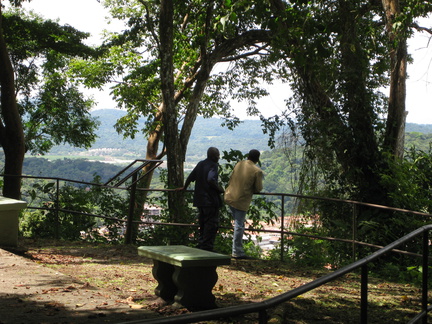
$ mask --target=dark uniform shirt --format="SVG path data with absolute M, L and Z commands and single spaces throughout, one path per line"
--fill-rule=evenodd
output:
M 199 162 L 190 174 L 187 179 L 185 183 L 186 189 L 191 182 L 195 182 L 195 188 L 194 192 L 193 205 L 197 207 L 205 207 L 207 206 L 218 207 L 222 206 L 222 201 L 220 193 L 223 193 L 223 189 L 218 185 L 218 164 L 208 158 L 204 160 Z

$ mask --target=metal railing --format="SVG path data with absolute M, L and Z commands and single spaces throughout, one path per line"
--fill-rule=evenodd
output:
M 309 283 L 277 296 L 260 302 L 242 305 L 203 311 L 162 318 L 143 320 L 139 320 L 124 322 L 124 324 L 171 324 L 192 323 L 205 320 L 214 320 L 253 313 L 259 313 L 259 324 L 265 324 L 268 320 L 268 310 L 336 279 L 348 273 L 361 269 L 361 288 L 360 323 L 367 323 L 368 315 L 368 264 L 392 251 L 397 247 L 406 242 L 411 240 L 419 235 L 423 235 L 423 249 L 422 264 L 423 268 L 422 281 L 421 312 L 416 315 L 409 323 L 416 323 L 421 320 L 423 324 L 427 324 L 427 314 L 432 308 L 432 306 L 428 306 L 428 292 L 429 242 L 428 233 L 432 229 L 432 225 L 426 225 L 410 233 L 396 241 L 365 257 L 353 263 Z
M 353 244 L 353 258 L 355 254 L 355 246 L 362 245 L 379 248 L 376 252 L 366 257 L 317 280 L 288 292 L 264 301 L 247 305 L 230 307 L 167 318 L 161 318 L 154 320 L 127 322 L 132 323 L 190 323 L 202 320 L 207 320 L 258 312 L 260 323 L 266 323 L 268 310 L 297 296 L 338 278 L 347 273 L 361 268 L 361 323 L 367 323 L 367 272 L 367 265 L 390 251 L 396 251 L 402 253 L 418 256 L 420 255 L 398 250 L 396 248 L 414 237 L 424 233 L 423 244 L 423 252 L 421 256 L 423 260 L 422 303 L 422 311 L 409 323 L 415 323 L 421 319 L 426 323 L 427 312 L 431 310 L 427 305 L 427 289 L 428 261 L 428 238 L 427 233 L 432 229 L 432 225 L 425 226 L 384 247 L 357 241 L 355 231 L 358 206 L 362 206 L 411 214 L 428 218 L 432 218 L 431 214 L 348 200 L 280 193 L 264 193 L 260 195 L 281 197 L 281 230 L 273 230 L 246 228 L 247 231 L 272 233 L 280 235 L 281 259 L 283 258 L 284 236 L 289 235 L 295 235 L 334 241 L 338 241 Z M 285 217 L 284 205 L 286 197 L 329 201 L 348 204 L 352 206 L 352 239 L 345 239 L 319 236 L 286 231 L 284 227 Z M 63 212 L 124 222 L 127 227 L 133 222 L 144 224 L 151 224 L 159 226 L 197 226 L 193 224 L 188 224 L 133 221 L 131 216 L 124 219 L 84 213 L 59 208 L 59 191 L 61 182 L 67 182 L 91 186 L 99 186 L 129 191 L 135 186 L 121 187 L 118 182 L 114 187 L 107 184 L 98 184 L 59 178 L 43 177 L 21 176 L 23 178 L 51 180 L 55 182 L 57 200 L 54 204 L 56 213 Z M 135 187 L 134 190 L 158 191 L 170 191 L 162 189 L 141 189 Z M 39 206 L 28 206 L 27 209 L 47 209 Z M 136 183 L 136 173 L 132 173 L 133 177 L 133 183 Z
M 432 215 L 427 213 L 355 201 L 333 198 L 282 193 L 260 193 L 259 195 L 270 197 L 276 196 L 281 198 L 280 209 L 280 228 L 276 230 L 246 227 L 245 232 L 266 233 L 271 233 L 279 236 L 280 246 L 280 259 L 282 262 L 284 256 L 283 252 L 286 236 L 302 236 L 316 239 L 320 239 L 351 244 L 353 261 L 355 259 L 357 246 L 365 246 L 375 248 L 382 248 L 382 246 L 359 241 L 357 239 L 357 224 L 358 210 L 360 206 L 387 211 L 406 213 L 430 219 L 432 222 Z M 57 215 L 61 212 L 116 221 L 125 223 L 126 232 L 125 235 L 125 244 L 131 244 L 131 228 L 133 223 L 146 225 L 169 226 L 178 226 L 193 227 L 198 225 L 192 224 L 138 221 L 133 218 L 135 201 L 135 195 L 137 191 L 164 192 L 173 191 L 169 189 L 145 189 L 137 187 L 137 181 L 143 176 L 138 177 L 138 172 L 150 162 L 146 160 L 136 160 L 114 177 L 104 184 L 100 184 L 54 177 L 19 176 L 24 179 L 39 179 L 55 181 L 56 193 L 56 198 L 54 202 L 54 211 Z M 351 205 L 352 212 L 351 239 L 344 238 L 326 237 L 315 235 L 295 232 L 286 230 L 285 225 L 286 216 L 285 213 L 285 203 L 288 198 L 302 199 L 320 201 L 326 201 Z M 125 219 L 92 214 L 60 208 L 59 203 L 60 182 L 91 186 L 95 186 L 112 189 L 127 191 L 130 192 L 129 209 Z M 138 168 L 129 173 L 122 179 L 117 181 L 113 186 L 108 183 L 113 183 L 118 176 L 124 173 L 133 166 L 137 162 L 143 163 Z M 163 162 L 161 161 L 150 161 L 152 170 Z M 27 209 L 43 209 L 47 210 L 49 208 L 37 206 L 28 206 Z M 125 186 L 121 186 L 128 179 L 132 179 L 132 183 Z M 222 225 L 221 229 L 231 230 L 233 227 L 223 227 Z M 404 251 L 400 251 L 401 253 L 412 254 Z
M 137 188 L 139 181 L 152 172 L 164 162 L 161 160 L 135 160 L 123 169 L 117 174 L 105 183 L 105 187 L 106 186 L 115 181 L 114 188 L 118 188 L 128 180 L 131 179 L 132 182 L 127 188 L 130 192 L 129 210 L 126 224 L 125 239 L 125 244 L 131 244 L 133 240 L 133 236 L 132 229 L 133 221 L 135 210 L 135 200 Z M 139 166 L 134 167 L 136 163 Z M 147 168 L 145 172 L 142 169 Z M 124 176 L 121 179 L 120 176 Z

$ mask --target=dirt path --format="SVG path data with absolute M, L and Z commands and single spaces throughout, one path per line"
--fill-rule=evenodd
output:
M 0 324 L 11 323 L 66 323 L 119 323 L 162 316 L 172 316 L 185 313 L 188 310 L 158 303 L 154 290 L 157 284 L 152 274 L 152 263 L 150 259 L 139 256 L 135 246 L 82 242 L 70 242 L 51 240 L 21 239 L 19 250 L 13 254 L 0 249 Z M 233 260 L 231 265 L 218 267 L 218 281 L 213 290 L 219 308 L 262 301 L 279 295 L 327 274 L 330 270 L 319 267 L 306 267 L 274 260 Z M 269 312 L 271 323 L 277 323 L 272 320 L 295 324 L 329 323 L 336 324 L 358 322 L 360 314 L 360 277 L 358 273 L 351 273 L 339 279 L 300 296 Z M 414 285 L 370 276 L 368 288 L 369 323 L 387 323 L 389 318 L 394 322 L 407 323 L 420 309 L 420 288 Z M 258 316 L 257 312 L 243 316 L 205 323 L 256 324 Z
M 87 285 L 68 276 L 7 251 L 0 249 L 0 324 L 37 323 L 113 323 L 155 317 L 155 313 L 143 308 L 136 307 L 127 300 L 116 300 L 109 292 Z

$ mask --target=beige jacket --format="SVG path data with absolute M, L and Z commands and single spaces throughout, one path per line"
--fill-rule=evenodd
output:
M 224 199 L 227 204 L 239 210 L 246 211 L 248 210 L 254 193 L 260 192 L 263 188 L 262 179 L 263 181 L 263 171 L 250 160 L 244 160 L 237 163 L 233 171 L 224 195 Z

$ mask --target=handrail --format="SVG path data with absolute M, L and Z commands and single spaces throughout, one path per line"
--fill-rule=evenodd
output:
M 283 202 L 285 197 L 290 197 L 317 200 L 329 201 L 350 204 L 354 206 L 365 206 L 390 211 L 396 211 L 431 218 L 432 220 L 432 215 L 427 213 L 386 206 L 356 201 L 333 198 L 314 196 L 305 196 L 296 194 L 280 193 L 260 193 L 256 195 L 273 196 L 281 196 Z M 284 245 L 284 235 L 293 235 L 339 242 L 350 243 L 354 246 L 361 245 L 376 248 L 383 248 L 381 246 L 355 240 L 354 232 L 352 239 L 345 239 L 329 237 L 286 231 L 283 226 L 284 212 L 284 206 L 282 201 L 281 216 L 282 221 L 280 230 L 272 230 L 252 228 L 245 228 L 249 232 L 261 232 L 276 233 L 281 236 L 281 249 Z M 122 190 L 130 190 L 130 186 L 126 187 L 107 185 L 127 169 L 135 163 L 131 163 L 130 165 L 117 174 L 117 176 L 111 178 L 108 182 L 104 184 L 54 177 L 19 175 L 9 175 L 16 177 L 32 179 L 37 179 L 52 180 L 57 182 L 57 194 L 59 189 L 59 181 L 94 186 Z M 127 220 L 123 219 L 117 219 L 100 215 L 94 215 L 62 209 L 56 206 L 56 212 L 62 211 L 63 212 L 73 213 L 85 216 L 90 216 L 115 220 L 126 223 L 127 227 L 131 225 L 129 223 L 151 224 L 152 222 L 135 221 L 131 218 Z M 133 188 L 139 191 L 146 191 L 159 192 L 174 191 L 174 189 L 139 188 Z M 191 226 L 191 224 L 167 223 L 156 223 L 157 225 L 168 226 Z M 47 209 L 47 208 L 32 206 L 27 206 L 27 209 Z M 416 254 L 404 251 L 397 251 L 407 255 L 414 255 Z M 222 229 L 233 229 L 226 227 L 219 227 Z M 146 160 L 135 160 L 141 162 Z M 281 250 L 281 261 L 283 255 Z M 159 164 L 160 161 L 153 161 Z M 5 176 L 5 174 L 1 174 L 0 176 Z
M 336 279 L 344 274 L 360 267 L 362 268 L 362 292 L 361 296 L 362 302 L 361 312 L 362 316 L 362 323 L 366 323 L 366 319 L 367 309 L 366 305 L 367 303 L 367 264 L 383 254 L 390 251 L 403 253 L 418 256 L 418 254 L 411 253 L 394 249 L 397 246 L 401 244 L 422 232 L 426 233 L 423 242 L 423 281 L 422 312 L 417 315 L 410 323 L 416 323 L 420 318 L 426 324 L 426 317 L 432 306 L 427 307 L 427 290 L 428 250 L 429 242 L 426 234 L 430 230 L 432 225 L 427 225 L 384 247 L 367 257 L 353 263 L 330 274 L 291 291 L 262 302 L 240 306 L 234 306 L 226 308 L 176 316 L 176 323 L 190 323 L 197 320 L 194 316 L 211 316 L 204 319 L 213 319 L 223 317 L 226 312 L 230 316 L 259 312 L 260 323 L 266 323 L 267 309 L 286 301 L 327 282 Z M 319 197 L 280 193 L 261 193 L 262 195 L 271 196 L 282 196 L 282 203 L 285 197 L 293 197 L 307 199 L 324 200 L 345 203 L 353 205 L 353 207 L 360 205 L 386 210 L 402 212 L 431 218 L 432 214 L 379 205 L 335 198 Z M 115 187 L 107 185 L 50 177 L 23 176 L 20 178 L 50 179 L 57 181 L 57 194 L 59 191 L 59 181 L 78 183 L 109 188 L 128 190 L 131 187 Z M 281 242 L 284 235 L 288 234 L 319 238 L 323 239 L 340 240 L 342 239 L 328 238 L 298 233 L 288 232 L 281 226 L 281 230 L 275 231 L 281 234 Z M 149 321 L 135 321 L 126 323 L 174 323 L 170 321 L 171 317 L 167 318 L 159 319 L 155 322 Z M 342 240 L 345 242 L 351 242 L 354 246 L 358 244 L 364 244 L 375 247 L 379 247 L 373 245 L 361 242 L 355 240 L 355 235 L 352 240 Z M 152 189 L 136 188 L 137 190 L 152 191 L 173 191 L 169 189 Z M 154 223 L 160 225 L 191 226 L 190 224 Z M 62 211 L 72 213 L 83 214 L 81 213 L 68 210 L 64 210 L 56 206 L 56 211 Z M 92 216 L 113 219 L 102 215 L 91 215 L 89 214 L 85 216 Z M 284 210 L 282 205 L 281 215 L 282 225 L 284 217 Z M 248 228 L 249 231 L 267 231 L 269 230 L 254 229 Z M 42 208 L 28 206 L 27 209 L 44 209 Z M 117 219 L 121 222 L 126 220 Z
M 161 160 L 154 160 L 136 159 L 127 166 L 124 168 L 113 177 L 106 182 L 105 185 L 107 185 L 112 182 L 128 170 L 133 167 L 134 164 L 138 162 L 139 162 L 143 163 L 137 167 L 126 175 L 115 184 L 114 187 L 118 187 L 124 183 L 129 179 L 133 177 L 134 177 L 134 181 L 133 182 L 128 188 L 132 186 L 145 176 L 154 170 L 160 165 L 164 162 Z M 148 171 L 139 178 L 135 179 L 135 176 L 145 167 L 150 164 L 153 164 Z
M 198 321 L 219 319 L 234 316 L 242 315 L 250 313 L 259 313 L 259 319 L 260 323 L 267 323 L 267 310 L 275 307 L 296 297 L 336 279 L 359 268 L 362 268 L 361 315 L 361 323 L 367 323 L 367 268 L 364 267 L 371 262 L 395 249 L 396 247 L 421 234 L 424 234 L 423 243 L 423 271 L 422 294 L 422 311 L 410 323 L 414 323 L 421 319 L 425 319 L 432 307 L 427 307 L 428 248 L 429 250 L 429 243 L 427 233 L 432 229 L 432 225 L 425 225 L 375 252 L 359 260 L 329 274 L 301 286 L 290 291 L 264 301 L 243 305 L 209 310 L 162 318 L 142 320 L 137 320 L 118 323 L 121 324 L 170 324 L 193 323 Z

